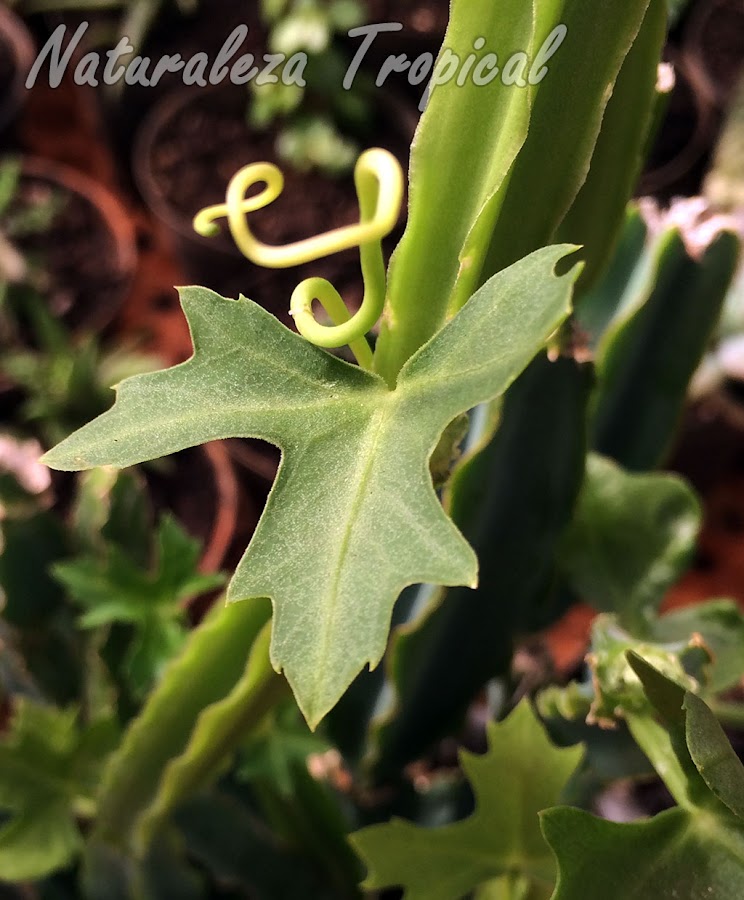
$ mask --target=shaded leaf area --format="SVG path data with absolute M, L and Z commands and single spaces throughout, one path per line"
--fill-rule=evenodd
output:
M 593 403 L 591 431 L 593 448 L 633 471 L 647 471 L 655 468 L 664 461 L 680 420 L 690 380 L 704 356 L 718 320 L 739 260 L 740 240 L 734 233 L 722 232 L 710 245 L 698 261 L 689 255 L 679 231 L 672 229 L 662 235 L 639 261 L 621 309 L 599 344 L 597 360 L 598 388 Z
M 112 544 L 94 555 L 84 555 L 54 567 L 54 572 L 73 600 L 85 610 L 78 620 L 80 628 L 88 630 L 118 624 L 133 625 L 135 635 L 128 649 L 124 666 L 128 682 L 136 695 L 142 697 L 158 679 L 164 667 L 180 648 L 186 636 L 186 620 L 184 604 L 195 597 L 221 586 L 225 579 L 220 575 L 205 575 L 197 572 L 201 549 L 199 542 L 191 538 L 171 516 L 165 515 L 155 537 L 156 549 L 153 567 L 136 563 L 122 547 Z
M 475 793 L 476 811 L 468 820 L 437 829 L 423 829 L 399 820 L 365 829 L 352 836 L 351 841 L 369 867 L 369 873 L 365 885 L 368 889 L 403 886 L 405 900 L 456 900 L 480 885 L 502 877 L 526 879 L 531 885 L 530 897 L 549 898 L 555 875 L 553 860 L 540 832 L 538 813 L 556 803 L 582 755 L 582 748 L 557 749 L 550 742 L 526 700 L 502 723 L 488 725 L 489 751 L 480 758 L 464 752 L 461 756 L 462 765 Z
M 547 811 L 542 816 L 542 829 L 557 858 L 560 872 L 554 900 L 573 900 L 578 896 L 600 896 L 609 898 L 684 897 L 693 900 L 728 900 L 744 892 L 744 769 L 711 711 L 702 700 L 662 674 L 642 658 L 631 653 L 630 662 L 660 720 L 661 729 L 642 720 L 633 725 L 634 732 L 652 759 L 658 772 L 681 802 L 681 807 L 662 814 L 649 821 L 623 825 L 603 821 L 583 812 L 564 808 Z
M 201 864 L 219 884 L 236 889 L 260 900 L 275 900 L 280 897 L 289 900 L 305 900 L 309 896 L 323 900 L 332 900 L 334 894 L 320 883 L 318 873 L 304 857 L 273 836 L 246 804 L 231 793 L 223 790 L 194 798 L 182 807 L 177 816 L 176 823 L 183 837 L 190 856 Z
M 30 494 L 21 469 L 24 463 L 34 470 L 39 449 L 34 442 L 25 445 L 6 438 L 15 451 L 5 456 L 19 461 L 17 471 L 7 458 L 0 468 L 0 592 L 2 599 L 0 603 L 0 701 L 18 694 L 38 700 L 46 699 L 66 707 L 78 701 L 84 684 L 84 642 L 76 629 L 74 615 L 66 601 L 65 593 L 51 574 L 52 566 L 73 554 L 75 542 L 55 514 L 48 509 L 50 499 L 47 492 Z
M 569 518 L 582 478 L 585 454 L 585 412 L 592 380 L 591 369 L 564 358 L 552 362 L 544 355 L 537 358 L 507 394 L 497 424 L 487 417 L 481 424 L 481 432 L 455 474 L 447 494 L 447 506 L 455 522 L 480 556 L 480 582 L 476 592 L 455 589 L 434 593 L 424 588 L 409 614 L 409 622 L 393 640 L 389 669 L 396 695 L 393 708 L 381 717 L 374 734 L 374 778 L 384 781 L 427 750 L 435 740 L 457 728 L 473 698 L 489 679 L 507 674 L 517 633 L 543 627 L 555 578 L 555 545 Z M 469 660 L 467 665 L 452 667 L 453 653 Z
M 285 796 L 291 796 L 293 792 L 293 773 L 297 766 L 305 767 L 308 757 L 330 751 L 330 745 L 320 734 L 311 732 L 291 701 L 276 706 L 270 713 L 261 728 L 256 730 L 246 741 L 241 750 L 237 777 L 241 782 L 254 783 L 262 780 L 273 785 L 279 793 Z
M 632 475 L 609 460 L 592 453 L 588 459 L 585 480 L 572 521 L 561 541 L 561 567 L 579 596 L 599 611 L 615 613 L 621 625 L 641 637 L 648 633 L 666 591 L 677 581 L 690 563 L 701 524 L 702 514 L 699 501 L 690 487 L 680 478 L 669 475 Z
M 231 301 L 202 288 L 184 289 L 181 299 L 193 333 L 195 353 L 190 361 L 167 371 L 126 380 L 119 388 L 115 407 L 51 451 L 44 460 L 57 469 L 83 469 L 101 465 L 124 467 L 211 440 L 230 437 L 260 437 L 283 448 L 282 465 L 262 520 L 229 588 L 229 600 L 270 597 L 275 607 L 271 661 L 286 673 L 305 716 L 313 726 L 331 709 L 366 662 L 375 667 L 384 653 L 393 604 L 405 586 L 416 583 L 476 586 L 477 557 L 445 514 L 431 484 L 428 461 L 448 424 L 463 412 L 502 393 L 524 369 L 569 312 L 572 287 L 578 272 L 558 277 L 553 269 L 573 248 L 563 246 L 540 251 L 493 278 L 454 319 L 407 363 L 393 392 L 377 378 L 307 343 L 249 300 Z
M 0 585 L 4 602 L 1 619 L 9 626 L 5 639 L 23 659 L 32 684 L 30 694 L 41 692 L 45 696 L 63 705 L 71 704 L 79 697 L 83 678 L 81 664 L 83 653 L 81 639 L 75 628 L 75 617 L 67 605 L 62 588 L 51 575 L 51 567 L 71 554 L 71 542 L 58 521 L 50 512 L 36 509 L 28 514 L 12 515 L 1 523 L 2 553 L 0 557 Z M 9 681 L 1 686 L 11 692 L 12 685 Z
M 648 229 L 638 205 L 632 201 L 626 208 L 624 221 L 613 253 L 601 278 L 577 300 L 575 314 L 576 321 L 588 346 L 592 351 L 597 352 L 610 326 L 614 324 L 618 316 L 637 306 L 639 293 L 643 291 L 649 292 L 653 284 L 653 270 L 651 255 L 647 251 Z
M 76 710 L 62 711 L 20 699 L 17 704 L 9 732 L 0 743 L 0 812 L 10 817 L 0 825 L 0 880 L 23 881 L 39 879 L 72 863 L 81 849 L 83 841 L 76 816 L 88 814 L 103 762 L 115 745 L 119 735 L 113 722 L 103 720 L 81 728 Z
M 339 795 L 331 785 L 335 777 L 345 778 L 348 790 L 348 776 L 344 776 L 337 755 L 332 751 L 326 755 L 300 756 L 297 748 L 283 757 L 283 783 L 277 782 L 273 769 L 273 759 L 270 768 L 255 768 L 256 756 L 249 780 L 245 780 L 246 771 L 242 766 L 237 777 L 251 797 L 255 807 L 270 825 L 273 833 L 292 852 L 301 856 L 323 881 L 327 890 L 334 889 L 338 896 L 348 897 L 357 896 L 363 868 L 346 840 L 356 813 L 349 804 L 348 796 Z M 281 739 L 281 730 L 275 740 Z
M 646 824 L 616 824 L 598 819 L 582 811 L 564 808 L 550 811 L 542 818 L 546 839 L 555 850 L 559 860 L 560 878 L 553 900 L 575 900 L 580 897 L 601 897 L 607 900 L 646 900 L 650 897 L 668 900 L 678 897 L 687 900 L 729 900 L 744 894 L 744 827 L 741 823 L 708 821 L 680 809 L 661 814 Z
M 75 339 L 53 314 L 44 297 L 34 289 L 15 286 L 12 290 L 11 303 L 15 318 L 26 320 L 33 339 L 34 350 L 14 348 L 11 341 L 9 349 L 0 350 L 0 363 L 4 375 L 14 386 L 23 390 L 26 398 L 19 413 L 22 419 L 35 426 L 48 445 L 58 442 L 91 419 L 105 411 L 111 402 L 111 386 L 126 377 L 155 369 L 158 365 L 156 359 L 122 348 L 112 352 L 103 352 L 95 334 Z

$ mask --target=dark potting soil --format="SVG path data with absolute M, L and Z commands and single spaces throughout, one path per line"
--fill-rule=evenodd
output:
M 9 218 L 23 210 L 48 208 L 50 204 L 57 210 L 48 229 L 13 239 L 16 246 L 40 274 L 43 293 L 52 312 L 72 330 L 96 330 L 108 324 L 122 301 L 130 273 L 122 270 L 119 262 L 116 242 L 101 212 L 88 198 L 37 176 L 23 174 L 17 195 L 9 212 Z
M 276 132 L 255 132 L 246 125 L 247 91 L 226 90 L 193 92 L 193 102 L 173 106 L 171 115 L 160 122 L 158 133 L 151 145 L 149 167 L 152 177 L 152 189 L 188 231 L 193 216 L 204 207 L 223 202 L 229 181 L 240 168 L 255 162 L 276 161 Z M 285 191 L 269 206 L 250 215 L 255 234 L 264 242 L 280 245 L 308 238 L 322 232 L 358 221 L 359 213 L 352 172 L 336 179 L 317 172 L 299 172 L 279 162 L 285 177 Z M 295 269 L 267 271 L 242 260 L 233 277 L 228 260 L 236 252 L 225 221 L 220 220 L 221 235 L 214 239 L 215 247 L 224 251 L 224 260 L 213 259 L 214 272 L 199 272 L 203 283 L 233 297 L 240 291 L 279 315 L 286 314 L 292 290 L 304 277 L 321 276 L 332 281 L 352 307 L 361 300 L 358 251 L 351 251 Z M 396 134 L 382 111 L 361 146 L 379 145 L 388 148 L 406 165 L 410 135 Z
M 5 35 L 0 32 L 0 106 L 7 102 L 14 84 L 16 73 L 16 59 L 13 47 Z
M 165 511 L 172 512 L 190 535 L 206 545 L 209 540 L 217 511 L 216 505 L 218 496 L 214 469 L 206 452 L 201 447 L 182 451 L 143 469 L 147 481 L 148 491 L 158 515 Z

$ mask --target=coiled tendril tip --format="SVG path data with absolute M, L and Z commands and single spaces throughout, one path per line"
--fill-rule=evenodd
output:
M 355 182 L 360 208 L 360 223 L 338 228 L 312 238 L 283 246 L 271 246 L 259 241 L 249 228 L 248 215 L 273 203 L 283 191 L 284 179 L 280 170 L 271 163 L 252 164 L 239 171 L 230 182 L 225 203 L 202 210 L 194 220 L 194 229 L 206 238 L 218 234 L 217 219 L 227 218 L 232 236 L 240 251 L 253 263 L 269 268 L 288 268 L 311 262 L 354 247 L 359 247 L 364 285 L 364 299 L 359 311 L 352 317 L 334 286 L 322 278 L 310 278 L 298 285 L 291 298 L 291 312 L 298 330 L 308 341 L 320 347 L 335 348 L 348 344 L 362 367 L 372 368 L 372 352 L 365 337 L 382 315 L 386 290 L 385 266 L 381 242 L 397 224 L 403 200 L 404 184 L 403 172 L 396 158 L 385 149 L 372 149 L 361 155 L 355 167 Z M 316 321 L 311 308 L 315 299 L 321 303 L 334 324 L 328 327 Z M 248 192 L 260 182 L 265 185 L 262 191 L 249 197 Z

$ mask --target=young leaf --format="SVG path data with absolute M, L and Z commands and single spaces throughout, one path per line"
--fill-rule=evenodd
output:
M 406 364 L 393 391 L 377 377 L 345 363 L 302 340 L 249 300 L 230 301 L 202 288 L 184 289 L 181 299 L 192 329 L 195 351 L 191 361 L 168 371 L 131 379 L 121 384 L 114 408 L 51 451 L 44 461 L 59 469 L 83 469 L 101 465 L 127 466 L 208 441 L 228 437 L 259 437 L 283 449 L 281 470 L 258 530 L 229 587 L 230 601 L 269 597 L 275 606 L 272 663 L 285 671 L 308 721 L 316 726 L 366 663 L 376 666 L 385 649 L 392 608 L 400 592 L 409 584 L 476 585 L 476 556 L 443 511 L 432 486 L 428 462 L 445 428 L 457 415 L 505 391 L 567 315 L 577 270 L 558 278 L 554 266 L 574 248 L 562 246 L 539 251 L 490 280 L 452 321 Z
M 612 900 L 653 897 L 683 897 L 687 900 L 726 900 L 744 895 L 744 771 L 714 716 L 702 700 L 674 683 L 633 653 L 628 657 L 669 734 L 668 749 L 677 759 L 655 759 L 660 777 L 666 778 L 670 767 L 688 779 L 685 807 L 669 811 L 643 823 L 623 824 L 607 823 L 582 811 L 563 808 L 550 810 L 542 814 L 543 833 L 557 856 L 560 873 L 554 900 L 573 900 L 577 897 L 589 896 Z
M 0 880 L 23 881 L 41 878 L 70 864 L 80 849 L 82 841 L 76 820 L 76 804 L 84 804 L 88 809 L 102 761 L 112 748 L 117 735 L 109 723 L 97 723 L 81 733 L 77 725 L 77 713 L 19 701 L 10 734 L 0 745 L 0 810 L 11 815 L 10 821 L 0 827 Z
M 477 810 L 468 820 L 434 830 L 421 828 L 399 820 L 365 829 L 352 836 L 350 841 L 368 865 L 370 873 L 364 885 L 370 890 L 402 885 L 405 900 L 456 900 L 482 884 L 504 875 L 525 876 L 538 884 L 551 885 L 554 879 L 554 866 L 540 831 L 538 813 L 556 802 L 583 755 L 581 747 L 558 749 L 552 745 L 526 700 L 502 723 L 488 725 L 489 749 L 484 757 L 462 753 L 462 764 L 476 797 Z
M 72 598 L 87 610 L 80 619 L 81 628 L 91 629 L 116 623 L 132 624 L 135 629 L 135 637 L 128 653 L 125 667 L 137 694 L 145 693 L 181 644 L 185 635 L 183 602 L 222 585 L 225 579 L 220 575 L 202 575 L 197 572 L 200 550 L 199 542 L 192 539 L 171 516 L 164 516 L 157 537 L 157 558 L 155 570 L 143 569 L 117 546 L 110 546 L 103 558 L 91 556 L 60 564 L 55 567 L 55 575 L 67 588 Z
M 663 599 L 664 594 L 683 572 L 691 557 L 701 522 L 700 504 L 691 489 L 679 478 L 669 475 L 630 475 L 609 460 L 591 454 L 588 459 L 586 477 L 574 518 L 563 540 L 561 556 L 564 570 L 581 596 L 598 610 L 616 613 L 622 625 L 638 631 L 637 637 L 642 637 Z

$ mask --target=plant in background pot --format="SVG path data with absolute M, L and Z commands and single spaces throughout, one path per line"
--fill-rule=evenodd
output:
M 242 166 L 269 158 L 285 165 L 288 190 L 278 203 L 258 215 L 258 228 L 264 239 L 286 244 L 333 225 L 346 225 L 354 221 L 356 200 L 351 172 L 357 147 L 373 141 L 387 147 L 405 162 L 416 119 L 415 110 L 395 96 L 370 90 L 362 74 L 352 92 L 341 88 L 348 61 L 332 39 L 342 20 L 354 21 L 357 5 L 300 2 L 264 8 L 272 25 L 265 51 L 291 52 L 288 68 L 295 54 L 308 52 L 305 89 L 284 77 L 281 68 L 272 74 L 277 84 L 222 85 L 205 90 L 186 90 L 163 100 L 153 111 L 139 134 L 134 162 L 138 185 L 150 208 L 174 230 L 181 259 L 190 283 L 212 283 L 221 293 L 235 297 L 242 291 L 288 322 L 286 296 L 296 282 L 311 273 L 306 269 L 283 274 L 252 267 L 236 252 L 228 234 L 207 242 L 195 234 L 190 224 L 198 210 L 224 196 L 230 177 Z M 352 255 L 322 262 L 325 274 L 361 299 L 361 286 Z M 291 192 L 311 197 L 310 203 L 298 206 L 291 198 Z M 281 159 L 292 159 L 288 167 Z

